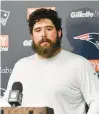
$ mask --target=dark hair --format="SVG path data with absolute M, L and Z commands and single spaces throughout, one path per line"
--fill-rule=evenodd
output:
M 30 14 L 28 22 L 30 33 L 32 34 L 33 27 L 35 23 L 42 19 L 50 19 L 55 26 L 55 27 L 57 31 L 61 29 L 62 29 L 61 26 L 61 18 L 59 17 L 57 12 L 53 10 L 44 8 L 39 8 L 41 9 L 38 9 L 31 13 L 31 16 Z

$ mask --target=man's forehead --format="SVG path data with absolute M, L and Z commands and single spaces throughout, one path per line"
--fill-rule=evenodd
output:
M 50 25 L 54 26 L 54 25 L 50 19 L 41 19 L 35 23 L 34 26 L 35 27 L 42 25 Z

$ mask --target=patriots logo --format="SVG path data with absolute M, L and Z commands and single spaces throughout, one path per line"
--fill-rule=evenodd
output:
M 10 12 L 11 11 L 0 10 L 1 17 L 0 18 L 0 23 L 4 26 L 5 26 L 8 18 L 9 18 Z
M 91 43 L 95 46 L 96 46 L 97 49 L 99 49 L 99 33 L 98 33 L 92 32 L 94 33 L 88 33 L 77 36 L 73 37 L 75 39 L 83 40 L 87 41 Z

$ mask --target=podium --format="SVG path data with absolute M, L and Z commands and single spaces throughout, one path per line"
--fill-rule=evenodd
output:
M 52 108 L 46 107 L 1 107 L 1 113 L 0 114 L 54 114 L 54 110 Z

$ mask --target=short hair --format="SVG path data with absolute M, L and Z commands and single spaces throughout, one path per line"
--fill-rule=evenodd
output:
M 31 35 L 32 33 L 32 29 L 33 31 L 34 24 L 42 19 L 50 19 L 54 25 L 57 31 L 61 29 L 62 29 L 61 26 L 61 18 L 59 17 L 57 12 L 53 10 L 44 8 L 39 8 L 41 9 L 38 9 L 31 13 L 29 17 L 28 22 L 30 33 Z

